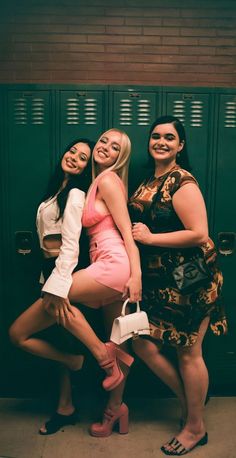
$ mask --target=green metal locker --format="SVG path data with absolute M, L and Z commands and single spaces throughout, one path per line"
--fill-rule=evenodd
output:
M 209 166 L 211 159 L 211 153 L 210 144 L 212 133 L 212 124 L 211 120 L 212 112 L 212 98 L 210 93 L 203 93 L 193 88 L 184 88 L 176 90 L 172 88 L 165 88 L 163 99 L 164 104 L 163 109 L 165 114 L 171 114 L 179 119 L 184 125 L 186 130 L 187 142 L 191 166 L 194 174 L 198 180 L 205 199 L 207 200 Z
M 222 338 L 215 338 L 209 335 L 208 356 L 208 364 L 211 375 L 212 382 L 217 388 L 219 392 L 222 392 L 235 394 L 236 378 L 236 336 L 235 289 L 236 255 L 235 251 L 236 245 L 236 229 L 235 182 L 234 173 L 236 162 L 236 91 L 229 91 L 225 94 L 216 94 L 217 103 L 215 117 L 214 142 L 214 150 L 216 154 L 215 161 L 214 192 L 213 229 L 214 240 L 217 242 L 219 254 L 219 260 L 224 276 L 224 282 L 223 295 L 229 326 L 229 330 L 228 335 Z
M 66 143 L 67 144 L 79 137 L 87 137 L 92 140 L 96 141 L 101 133 L 107 128 L 107 92 L 104 87 L 100 90 L 92 85 L 90 89 L 82 87 L 70 90 L 64 89 L 56 91 L 57 111 L 59 130 L 59 139 L 58 150 L 61 151 Z
M 148 132 L 151 124 L 157 116 L 159 112 L 159 101 L 158 88 L 147 88 L 141 87 L 133 88 L 131 87 L 124 90 L 124 88 L 111 87 L 110 120 L 110 127 L 115 127 L 119 128 L 127 133 L 131 139 L 132 151 L 129 175 L 130 192 L 137 187 L 143 177 L 143 167 L 147 162 L 147 146 Z

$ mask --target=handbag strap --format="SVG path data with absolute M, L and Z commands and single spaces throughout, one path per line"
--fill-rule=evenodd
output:
M 121 314 L 121 316 L 125 316 L 125 312 L 126 306 L 130 301 L 128 297 L 123 304 Z M 137 305 L 136 312 L 140 312 L 140 305 L 138 300 L 136 303 Z

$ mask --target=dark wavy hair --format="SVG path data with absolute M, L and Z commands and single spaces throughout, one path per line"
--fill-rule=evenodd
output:
M 149 132 L 147 148 L 148 152 L 148 168 L 153 170 L 155 166 L 154 160 L 149 152 L 149 143 L 151 135 L 155 127 L 159 125 L 163 124 L 172 123 L 175 128 L 178 134 L 180 142 L 184 142 L 183 148 L 176 158 L 176 163 L 186 170 L 191 172 L 191 168 L 187 148 L 186 136 L 185 129 L 183 125 L 179 119 L 173 116 L 169 115 L 165 115 L 157 118 L 153 123 L 150 128 Z
M 47 189 L 42 199 L 42 202 L 54 197 L 57 193 L 57 202 L 59 210 L 57 221 L 63 216 L 69 192 L 71 189 L 76 188 L 86 192 L 90 186 L 92 178 L 91 161 L 91 156 L 86 167 L 82 174 L 76 175 L 70 175 L 67 183 L 65 187 L 61 189 L 65 176 L 63 169 L 62 171 L 61 162 L 63 157 L 65 153 L 71 149 L 75 144 L 80 143 L 84 143 L 88 145 L 91 151 L 91 155 L 96 142 L 94 142 L 86 138 L 78 138 L 71 142 L 65 149 L 55 168 L 55 169 L 49 181 Z

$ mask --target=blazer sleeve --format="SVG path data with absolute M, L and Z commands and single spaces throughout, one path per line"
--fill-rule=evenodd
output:
M 62 243 L 59 255 L 56 260 L 55 267 L 50 276 L 45 283 L 41 291 L 54 294 L 63 298 L 67 298 L 72 282 L 72 273 L 78 262 L 79 252 L 79 242 L 82 226 L 81 222 L 83 209 L 85 201 L 85 192 L 75 188 L 69 192 L 67 201 L 63 216 L 61 233 Z

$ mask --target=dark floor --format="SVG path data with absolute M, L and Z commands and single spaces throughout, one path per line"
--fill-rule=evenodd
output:
M 177 400 L 172 398 L 164 399 L 156 399 L 132 398 L 127 401 L 130 409 L 130 431 L 128 435 L 120 435 L 115 432 L 108 438 L 93 438 L 88 433 L 89 424 L 96 418 L 101 407 L 91 400 L 85 399 L 81 402 L 80 410 L 81 414 L 81 422 L 73 426 L 68 426 L 63 430 L 54 435 L 46 437 L 37 434 L 38 426 L 48 417 L 48 408 L 45 401 L 30 399 L 11 399 L 0 399 L 0 458 L 90 458 L 104 457 L 109 458 L 152 458 L 165 457 L 160 450 L 162 443 L 173 436 L 178 431 L 179 409 Z M 197 448 L 191 452 L 191 457 L 205 458 L 236 458 L 236 397 L 213 397 L 207 405 L 205 417 L 209 436 L 209 442 L 207 446 Z

